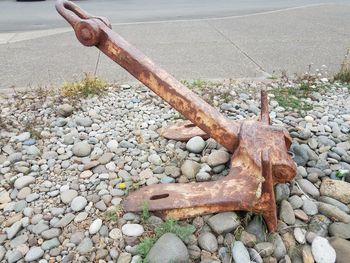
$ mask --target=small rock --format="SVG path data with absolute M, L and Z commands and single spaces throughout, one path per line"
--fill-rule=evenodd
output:
M 68 117 L 73 113 L 74 109 L 71 105 L 67 104 L 63 104 L 59 106 L 57 110 L 58 110 L 58 114 L 63 117 Z
M 282 200 L 280 209 L 280 213 L 279 216 L 281 220 L 285 222 L 285 223 L 289 225 L 293 225 L 295 222 L 295 217 L 293 209 L 289 202 L 285 200 Z
M 186 149 L 190 152 L 195 153 L 201 153 L 205 147 L 205 141 L 199 136 L 195 136 L 188 141 L 186 145 Z
M 142 235 L 144 231 L 144 229 L 142 225 L 138 224 L 126 224 L 122 226 L 122 231 L 124 235 L 133 237 L 137 237 Z
M 182 174 L 188 178 L 189 179 L 193 179 L 199 171 L 201 167 L 200 164 L 194 161 L 190 160 L 187 160 L 182 164 L 181 169 Z
M 250 263 L 250 256 L 248 251 L 244 245 L 241 241 L 236 241 L 233 243 L 232 250 L 232 257 L 234 261 L 234 262 L 245 263 Z
M 82 210 L 86 207 L 87 203 L 87 202 L 86 198 L 81 196 L 78 196 L 74 198 L 71 203 L 71 209 L 76 212 L 78 212 Z
M 218 166 L 218 165 L 227 163 L 229 161 L 230 157 L 229 153 L 225 151 L 221 150 L 216 150 L 218 151 L 212 151 L 210 155 L 208 157 L 207 162 L 211 167 Z
M 88 156 L 91 152 L 91 145 L 89 144 L 85 141 L 81 142 L 78 142 L 73 145 L 72 150 L 73 154 L 76 156 L 80 157 L 84 157 Z
M 300 187 L 305 193 L 310 195 L 314 198 L 318 198 L 320 194 L 319 191 L 309 180 L 305 179 L 299 179 L 297 181 Z
M 321 195 L 328 196 L 340 201 L 346 204 L 350 203 L 350 183 L 344 182 L 345 181 L 327 179 L 322 182 L 320 189 Z
M 62 192 L 60 196 L 61 200 L 64 204 L 69 204 L 74 198 L 78 196 L 78 192 L 76 190 L 70 189 L 69 190 Z
M 322 237 L 317 237 L 313 240 L 311 249 L 314 258 L 317 263 L 334 263 L 336 259 L 336 253 L 333 247 L 329 244 L 328 240 Z
M 118 240 L 122 239 L 123 235 L 122 236 L 122 231 L 120 229 L 116 228 L 115 228 L 111 230 L 109 234 L 109 237 L 113 239 Z
M 336 238 L 334 237 L 329 240 L 330 243 L 335 250 L 336 252 L 336 262 L 339 263 L 347 263 L 349 262 L 350 254 L 350 241 L 340 238 Z
M 200 247 L 205 250 L 213 253 L 213 252 L 217 251 L 218 247 L 218 245 L 216 237 L 210 232 L 204 232 L 200 234 L 198 238 L 198 242 Z
M 91 239 L 86 237 L 86 238 L 83 239 L 80 243 L 77 248 L 77 251 L 81 254 L 87 254 L 91 252 L 93 248 L 93 244 L 91 240 Z
M 178 263 L 189 263 L 189 256 L 187 248 L 179 238 L 175 234 L 171 233 L 167 233 L 162 235 L 153 246 L 147 255 L 146 260 L 151 263 L 177 262 Z M 171 246 L 168 245 L 171 244 Z
M 272 243 L 267 242 L 263 242 L 255 245 L 254 249 L 263 257 L 267 257 L 271 255 L 274 251 L 274 247 Z
M 107 148 L 112 152 L 117 153 L 119 149 L 119 147 L 118 149 L 119 144 L 116 140 L 112 140 L 107 143 Z
M 224 212 L 215 215 L 209 218 L 208 221 L 209 226 L 212 228 L 215 233 L 220 234 L 224 234 L 230 232 L 234 230 L 240 225 L 240 221 L 239 218 L 235 212 Z
M 20 177 L 17 179 L 16 180 L 14 184 L 14 187 L 19 190 L 35 182 L 35 178 L 33 176 L 27 175 L 29 176 L 24 176 Z
M 31 247 L 29 251 L 27 253 L 25 257 L 25 261 L 28 262 L 34 261 L 42 257 L 44 253 L 43 249 L 39 247 L 34 246 L 32 247 Z
M 330 218 L 334 221 L 340 221 L 346 223 L 350 223 L 350 215 L 347 214 L 338 208 L 332 205 L 323 203 L 320 202 L 318 208 L 320 213 Z
M 91 224 L 89 228 L 89 233 L 92 235 L 97 233 L 100 229 L 102 225 L 102 220 L 98 218 L 99 219 L 95 219 Z
M 333 236 L 346 239 L 350 239 L 350 224 L 348 223 L 334 222 L 336 223 L 332 223 L 329 227 L 329 232 L 331 236 Z
M 1 191 L 0 194 L 0 204 L 6 204 L 10 202 L 11 200 L 9 193 L 6 191 Z

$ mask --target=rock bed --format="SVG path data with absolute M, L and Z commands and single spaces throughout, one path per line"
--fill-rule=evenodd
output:
M 212 139 L 193 138 L 187 144 L 164 139 L 155 130 L 182 117 L 146 88 L 123 85 L 116 88 L 111 88 L 102 95 L 82 99 L 72 100 L 53 95 L 46 96 L 31 91 L 0 100 L 0 181 L 0 262 L 116 262 L 120 263 L 141 262 L 137 247 L 140 241 L 153 234 L 150 225 L 158 225 L 163 221 L 152 214 L 145 222 L 140 214 L 122 212 L 120 205 L 126 194 L 134 189 L 150 184 L 216 180 L 227 175 L 230 155 Z M 145 262 L 243 262 L 323 262 L 347 262 L 350 257 L 350 136 L 350 99 L 348 89 L 339 84 L 331 84 L 323 80 L 323 90 L 311 93 L 308 102 L 313 105 L 313 110 L 301 113 L 284 109 L 271 95 L 270 102 L 270 113 L 273 125 L 282 125 L 288 129 L 293 139 L 292 151 L 298 167 L 296 179 L 289 183 L 276 185 L 275 191 L 279 214 L 279 232 L 268 234 L 261 216 L 243 212 L 229 212 L 193 218 L 179 224 L 195 226 L 195 231 L 185 242 L 173 233 L 166 233 L 159 238 L 151 249 Z M 232 119 L 254 118 L 259 111 L 259 88 L 264 85 L 275 87 L 277 83 L 234 82 L 196 90 L 203 97 Z

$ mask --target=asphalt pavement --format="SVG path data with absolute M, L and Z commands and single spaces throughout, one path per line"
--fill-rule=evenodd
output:
M 345 1 L 335 1 L 323 4 L 316 1 L 230 1 L 226 0 L 210 1 L 174 1 L 169 4 L 162 0 L 149 1 L 153 4 L 139 6 L 140 1 L 93 1 L 75 1 L 92 14 L 107 16 L 113 24 L 113 29 L 148 56 L 156 63 L 179 79 L 218 79 L 241 78 L 264 78 L 285 70 L 290 74 L 305 72 L 311 62 L 316 69 L 325 64 L 331 75 L 338 70 L 346 49 L 350 47 L 350 4 Z M 5 0 L 0 2 L 0 89 L 4 90 L 12 87 L 60 85 L 64 80 L 71 80 L 80 76 L 85 72 L 94 72 L 99 52 L 93 47 L 88 48 L 81 45 L 63 19 L 58 16 L 53 8 L 53 1 L 23 3 L 30 11 L 26 14 L 11 16 L 11 11 L 17 3 Z M 126 72 L 102 54 L 98 64 L 98 75 L 107 80 L 122 83 L 135 81 Z

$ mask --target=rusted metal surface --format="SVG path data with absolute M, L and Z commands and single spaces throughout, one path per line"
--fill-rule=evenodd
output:
M 95 46 L 162 98 L 178 111 L 188 118 L 189 122 L 175 125 L 161 131 L 164 136 L 171 139 L 186 140 L 196 135 L 206 138 L 210 136 L 232 153 L 231 166 L 228 176 L 218 181 L 182 184 L 167 184 L 147 186 L 130 194 L 123 203 L 126 211 L 141 211 L 143 203 L 147 202 L 150 210 L 156 212 L 165 217 L 184 218 L 215 212 L 237 210 L 247 210 L 262 213 L 270 231 L 275 231 L 277 227 L 276 207 L 273 186 L 277 183 L 283 183 L 289 181 L 295 176 L 296 168 L 294 162 L 287 152 L 292 141 L 285 129 L 270 126 L 267 90 L 261 90 L 261 113 L 258 121 L 233 121 L 226 118 L 217 110 L 211 106 L 165 71 L 157 66 L 147 57 L 110 29 L 110 24 L 106 18 L 91 16 L 71 2 L 64 0 L 56 0 L 56 9 L 72 26 L 79 41 L 86 46 Z
M 188 121 L 183 121 L 185 122 L 181 122 L 169 125 L 165 127 L 158 129 L 158 133 L 165 138 L 180 141 L 187 141 L 192 138 L 196 136 L 200 136 L 204 139 L 208 139 L 210 136 L 195 125 L 192 122 Z

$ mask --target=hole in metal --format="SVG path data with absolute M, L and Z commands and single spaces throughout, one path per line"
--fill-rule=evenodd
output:
M 167 192 L 166 194 L 162 194 L 156 195 L 151 196 L 150 200 L 154 200 L 163 199 L 169 197 L 169 195 Z
M 292 157 L 290 158 L 294 159 L 295 155 L 293 152 L 289 151 L 288 150 L 288 154 Z
M 192 123 L 184 125 L 184 127 L 189 128 L 195 127 L 196 125 Z

